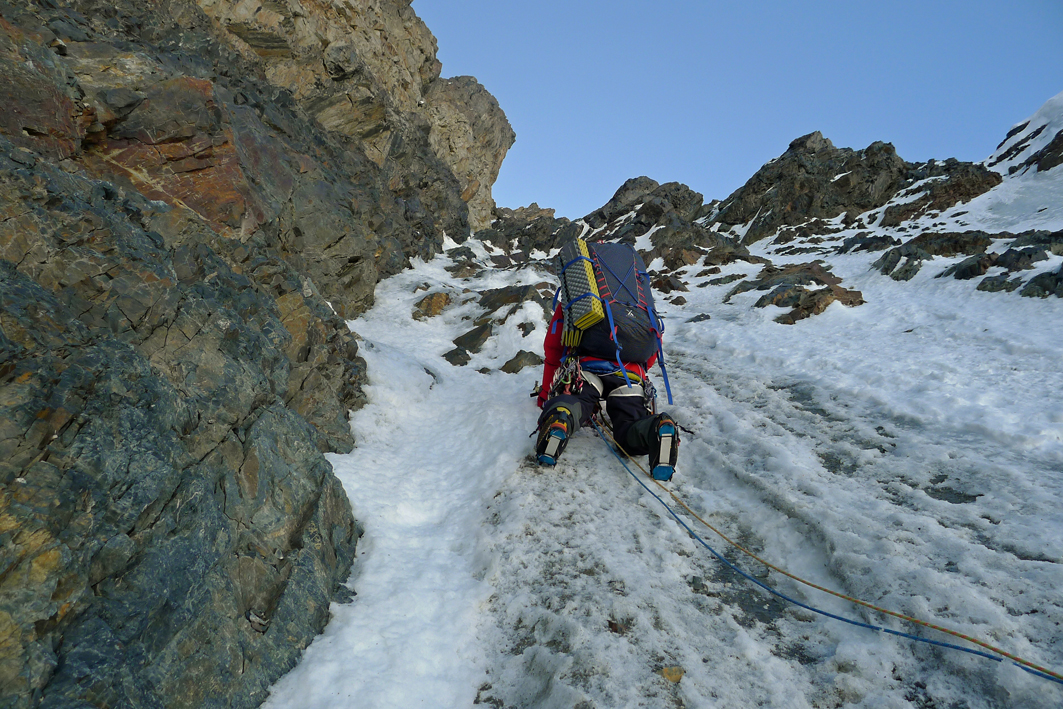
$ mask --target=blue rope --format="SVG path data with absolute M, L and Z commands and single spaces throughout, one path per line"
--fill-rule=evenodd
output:
M 662 372 L 662 376 L 665 386 L 669 405 L 673 405 L 673 400 L 663 354 L 663 343 L 660 335 L 657 335 L 658 347 L 658 363 L 660 366 Z
M 609 442 L 593 418 L 590 422 L 609 449 L 625 469 L 644 489 L 657 499 L 690 535 L 720 561 L 747 580 L 774 595 L 797 606 L 826 617 L 852 625 L 901 637 L 918 642 L 956 650 L 998 662 L 1003 662 L 1004 658 L 981 651 L 946 642 L 921 637 L 907 633 L 843 617 L 814 607 L 790 597 L 748 574 L 724 557 L 707 543 L 656 493 L 633 472 L 620 455 Z M 1013 665 L 1031 674 L 1063 685 L 1063 681 L 1028 667 L 1012 662 Z

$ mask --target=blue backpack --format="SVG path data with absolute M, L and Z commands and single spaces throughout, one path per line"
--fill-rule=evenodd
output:
M 556 259 L 556 268 L 560 284 L 555 301 L 562 302 L 564 317 L 563 344 L 578 355 L 616 362 L 626 377 L 625 363 L 645 364 L 657 352 L 670 404 L 672 400 L 664 365 L 662 337 L 665 325 L 656 312 L 647 272 L 642 258 L 632 246 L 622 243 L 592 243 L 578 239 L 563 245 Z

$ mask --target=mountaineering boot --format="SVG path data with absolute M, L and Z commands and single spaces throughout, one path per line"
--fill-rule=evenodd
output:
M 540 427 L 536 445 L 536 455 L 540 464 L 554 466 L 567 443 L 568 437 L 573 431 L 573 419 L 570 410 L 562 406 L 558 406 L 550 412 L 542 422 Z
M 650 463 L 651 475 L 655 480 L 666 481 L 671 480 L 677 460 L 679 441 L 678 430 L 674 421 L 666 414 L 661 414 L 658 418 L 656 425 L 656 441 L 651 444 L 650 455 Z

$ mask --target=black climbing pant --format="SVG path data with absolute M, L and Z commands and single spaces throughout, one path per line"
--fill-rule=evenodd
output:
M 614 438 L 630 456 L 646 455 L 656 440 L 656 423 L 659 416 L 652 415 L 645 406 L 642 385 L 633 383 L 629 386 L 621 373 L 599 376 L 584 371 L 584 381 L 578 393 L 558 395 L 547 401 L 539 418 L 540 426 L 555 408 L 562 406 L 570 410 L 576 423 L 575 429 L 588 424 L 597 404 L 604 398 L 606 412 L 612 424 Z

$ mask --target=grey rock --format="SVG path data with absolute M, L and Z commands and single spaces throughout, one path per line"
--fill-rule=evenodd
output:
M 1020 295 L 1026 297 L 1034 297 L 1045 298 L 1051 295 L 1058 297 L 1063 297 L 1063 268 L 1053 272 L 1046 272 L 1039 274 L 1031 279 L 1020 291 Z
M 1013 247 L 1008 249 L 997 257 L 995 265 L 1005 268 L 1010 271 L 1033 269 L 1035 263 L 1049 259 L 1044 248 L 1033 246 L 1017 249 Z
M 979 254 L 981 255 L 972 256 L 948 268 L 936 277 L 946 277 L 951 276 L 959 280 L 967 280 L 982 276 L 991 268 L 998 264 L 998 254 Z
M 1001 183 L 1002 179 L 1000 175 L 979 164 L 961 163 L 952 159 L 943 163 L 936 163 L 928 170 L 910 170 L 909 175 L 921 176 L 925 174 L 929 177 L 944 176 L 945 180 L 936 180 L 926 186 L 924 194 L 913 201 L 887 207 L 878 223 L 882 227 L 896 227 L 904 222 L 934 211 L 940 212 L 961 202 L 967 202 Z
M 431 124 L 430 143 L 437 156 L 447 165 L 458 179 L 461 189 L 461 198 L 468 204 L 470 228 L 475 232 L 490 227 L 495 206 L 490 188 L 497 179 L 503 159 L 515 140 L 515 134 L 496 99 L 472 77 L 465 76 L 448 79 L 438 79 L 431 83 L 425 93 L 426 112 Z
M 463 260 L 475 260 L 476 258 L 475 252 L 468 246 L 459 246 L 461 247 L 453 248 L 446 252 L 447 256 L 456 261 Z
M 644 200 L 645 196 L 659 187 L 659 183 L 645 176 L 628 179 L 614 194 L 612 198 L 601 208 L 584 217 L 584 221 L 592 227 L 596 229 L 607 224 L 627 212 L 633 207 Z
M 898 280 L 910 280 L 919 269 L 922 261 L 930 260 L 936 256 L 951 257 L 959 255 L 982 255 L 993 242 L 992 236 L 982 231 L 960 232 L 925 232 L 899 246 L 889 249 L 871 267 Z M 900 274 L 894 272 L 903 257 L 905 262 Z
M 509 360 L 501 367 L 501 371 L 508 373 L 517 373 L 523 368 L 531 366 L 536 367 L 543 364 L 543 360 L 541 356 L 521 349 L 514 357 Z
M 568 240 L 576 238 L 582 230 L 580 226 L 562 218 L 555 218 L 552 210 L 533 209 L 529 207 L 515 210 L 496 210 L 496 217 L 489 228 L 476 233 L 476 238 L 504 250 L 508 255 L 517 252 L 528 254 L 537 251 L 547 252 Z
M 822 267 L 821 262 L 786 265 L 782 268 L 769 265 L 764 267 L 755 280 L 743 282 L 737 286 L 724 298 L 724 303 L 735 295 L 754 290 L 767 290 L 776 289 L 779 285 L 790 286 L 801 286 L 812 285 L 835 286 L 841 283 L 841 279 Z
M 1010 279 L 1008 274 L 999 274 L 999 275 L 984 278 L 977 287 L 977 290 L 991 292 L 1012 292 L 1022 285 L 1023 279 L 1020 277 Z
M 551 287 L 547 282 L 531 285 L 517 285 L 484 291 L 479 300 L 479 305 L 491 313 L 506 305 L 513 305 L 529 301 L 537 302 L 546 307 L 540 294 L 540 289 Z
M 462 347 L 456 347 L 443 355 L 444 358 L 454 366 L 465 366 L 471 361 L 471 357 L 468 351 Z
M 889 274 L 892 279 L 896 281 L 907 281 L 912 279 L 918 273 L 922 266 L 924 259 L 918 256 L 911 256 L 906 258 L 904 264 Z
M 872 252 L 884 250 L 902 243 L 900 239 L 884 235 L 870 236 L 865 234 L 847 238 L 839 249 L 839 253 L 845 253 L 863 251 L 867 251 Z
M 750 180 L 721 203 L 709 223 L 719 223 L 722 230 L 752 222 L 743 240 L 747 244 L 760 240 L 787 225 L 799 225 L 813 218 L 829 219 L 848 212 L 860 213 L 884 204 L 900 189 L 908 183 L 907 166 L 889 143 L 876 142 L 861 151 L 835 147 L 817 132 L 794 141 L 783 155 L 763 166 Z
M 1063 230 L 1055 232 L 1039 231 L 1026 232 L 1018 235 L 1011 243 L 1011 248 L 1018 249 L 1032 246 L 1042 248 L 1056 255 L 1063 255 Z
M 729 275 L 714 279 L 711 279 L 707 281 L 706 285 L 725 285 L 746 278 L 746 274 L 729 274 Z
M 493 332 L 493 326 L 489 324 L 484 324 L 474 328 L 453 340 L 453 343 L 458 347 L 472 353 L 478 353 L 482 347 Z

